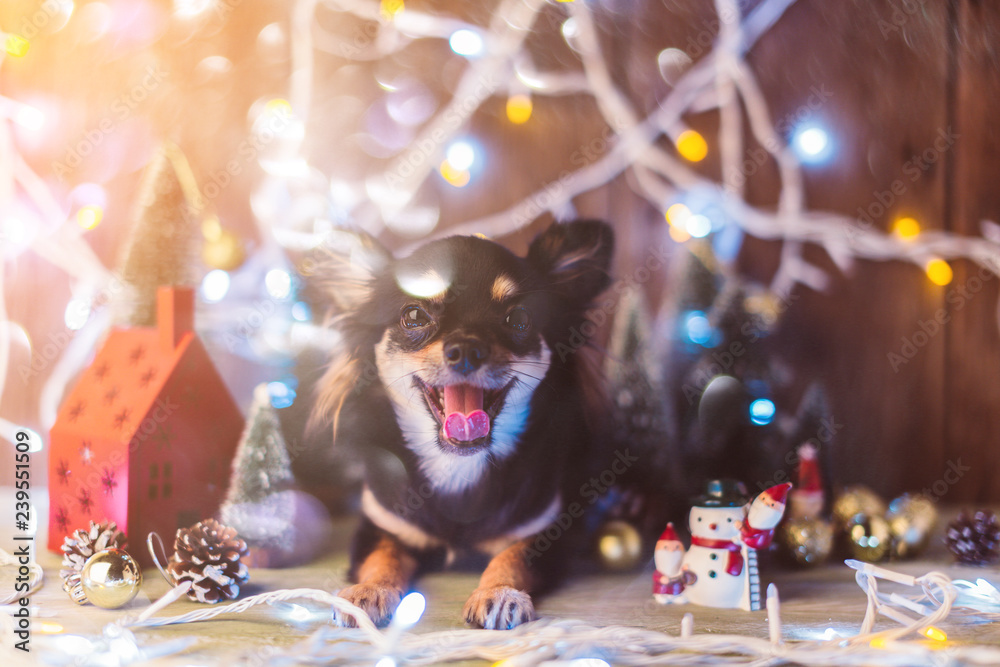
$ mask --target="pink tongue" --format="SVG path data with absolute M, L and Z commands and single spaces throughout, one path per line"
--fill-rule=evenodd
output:
M 470 442 L 488 435 L 491 427 L 490 418 L 483 410 L 483 388 L 462 384 L 456 384 L 444 387 L 444 411 L 446 416 L 444 421 L 443 430 L 445 437 L 458 442 Z

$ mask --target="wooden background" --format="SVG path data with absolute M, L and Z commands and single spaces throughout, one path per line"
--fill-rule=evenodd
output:
M 914 215 L 926 228 L 977 236 L 983 219 L 1000 220 L 1000 150 L 996 117 L 1000 106 L 1000 4 L 978 0 L 799 0 L 748 55 L 776 120 L 794 118 L 816 87 L 832 92 L 816 112 L 835 136 L 837 155 L 830 164 L 805 169 L 808 207 L 854 215 L 902 179 L 905 189 L 873 226 L 883 232 L 897 215 Z M 957 261 L 952 284 L 937 288 L 911 263 L 858 261 L 849 275 L 842 274 L 819 248 L 810 248 L 806 255 L 834 277 L 828 293 L 799 288 L 772 343 L 793 365 L 799 392 L 811 378 L 825 382 L 838 433 L 830 451 L 833 478 L 842 483 L 865 483 L 886 495 L 928 489 L 947 504 L 1000 501 L 1000 391 L 996 276 L 976 283 L 977 267 Z M 247 135 L 246 111 L 253 99 L 285 93 L 290 64 L 287 60 L 255 61 L 255 34 L 269 21 L 285 22 L 287 7 L 261 0 L 246 0 L 232 13 L 225 28 L 211 36 L 211 49 L 189 46 L 171 29 L 145 57 L 158 59 L 172 75 L 139 112 L 153 135 L 178 141 L 202 178 L 223 168 Z M 592 100 L 584 97 L 536 98 L 534 117 L 524 126 L 512 126 L 503 119 L 504 97 L 487 99 L 470 125 L 489 153 L 488 171 L 459 191 L 432 177 L 420 195 L 441 205 L 441 228 L 504 209 L 556 178 L 583 147 L 600 147 L 604 128 Z M 305 144 L 311 162 L 326 174 L 353 180 L 379 162 L 362 152 L 356 135 L 365 109 L 379 93 L 374 77 L 387 69 L 419 78 L 444 101 L 463 63 L 442 44 L 423 41 L 387 62 L 357 64 L 325 51 L 317 55 L 315 95 Z M 609 0 L 592 4 L 616 84 L 646 113 L 669 91 L 656 66 L 656 55 L 668 46 L 683 49 L 717 32 L 713 4 L 704 0 Z M 5 66 L 2 82 L 9 94 L 39 90 L 100 112 L 126 83 L 109 84 L 129 63 L 113 58 L 91 72 L 85 59 L 68 59 L 55 37 L 30 65 Z M 662 213 L 637 196 L 627 174 L 573 201 L 579 214 L 610 219 L 618 232 L 617 272 L 626 276 L 654 244 L 669 243 Z M 6 298 L 11 319 L 22 323 L 36 342 L 62 329 L 62 311 L 69 294 L 64 274 L 27 253 L 6 267 Z M 88 238 L 107 266 L 116 264 L 126 232 L 139 166 L 155 142 L 135 142 L 136 158 L 106 182 L 111 195 L 105 223 Z M 248 167 L 216 202 L 225 225 L 240 232 L 252 247 L 260 241 L 247 201 L 260 172 Z M 538 68 L 573 67 L 575 57 L 557 33 L 562 7 L 547 7 L 530 43 Z M 37 428 L 37 400 L 44 375 L 24 383 L 11 374 L 0 405 L 0 415 Z M 748 239 L 737 261 L 741 273 L 766 283 L 776 269 L 780 244 Z M 226 55 L 234 64 L 233 81 L 204 86 L 192 75 L 198 60 L 211 52 Z M 895 371 L 889 360 L 942 308 L 951 320 Z M 274 369 L 247 369 L 220 353 L 220 365 L 244 407 L 252 384 Z M 487 25 L 493 3 L 413 2 L 406 6 L 457 15 Z M 768 208 L 776 202 L 777 174 L 767 163 L 746 182 L 749 202 Z M 959 138 L 912 182 L 903 168 L 950 128 Z M 365 35 L 365 24 L 319 7 L 317 21 L 327 34 Z M 677 285 L 665 271 L 646 286 L 649 303 L 655 308 Z M 685 119 L 713 142 L 718 117 L 708 113 Z M 521 250 L 544 219 L 506 239 Z M 697 169 L 718 179 L 716 150 Z M 44 174 L 54 155 L 28 155 L 29 162 Z M 4 3 L 5 21 L 33 3 Z M 411 241 L 385 234 L 385 243 L 399 248 Z M 740 2 L 745 14 L 758 2 Z M 85 169 L 69 178 L 86 181 Z M 10 483 L 2 466 L 0 483 Z

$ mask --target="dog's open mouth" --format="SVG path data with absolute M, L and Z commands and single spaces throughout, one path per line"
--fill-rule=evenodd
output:
M 466 455 L 476 453 L 487 446 L 493 421 L 503 408 L 505 399 L 515 380 L 496 390 L 489 390 L 463 383 L 458 383 L 441 387 L 432 386 L 414 376 L 414 382 L 424 394 L 429 410 L 440 426 L 441 443 L 451 446 L 456 453 Z

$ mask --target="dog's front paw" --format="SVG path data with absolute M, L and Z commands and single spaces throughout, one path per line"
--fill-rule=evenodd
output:
M 385 627 L 390 621 L 394 611 L 402 599 L 402 590 L 381 584 L 360 583 L 346 588 L 339 592 L 338 596 L 347 600 L 365 611 L 377 627 Z M 335 620 L 341 627 L 356 627 L 356 623 L 353 618 L 345 614 L 335 613 Z
M 477 589 L 465 604 L 464 615 L 466 622 L 473 626 L 488 629 L 511 629 L 521 624 L 534 620 L 535 616 L 532 600 L 528 594 L 512 587 L 502 586 L 494 588 Z

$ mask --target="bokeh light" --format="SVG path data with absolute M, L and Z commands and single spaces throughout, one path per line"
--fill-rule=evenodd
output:
M 688 129 L 679 134 L 676 141 L 676 146 L 679 154 L 685 159 L 692 162 L 700 162 L 708 155 L 708 147 L 707 143 L 700 133 L 694 130 Z
M 216 269 L 209 272 L 204 278 L 201 285 L 201 292 L 204 299 L 210 302 L 217 302 L 224 298 L 230 287 L 230 277 L 228 272 L 220 269 Z
M 714 332 L 710 322 L 704 312 L 700 311 L 691 311 L 684 317 L 684 329 L 686 337 L 693 343 L 703 346 L 707 346 L 711 343 Z
M 929 261 L 925 266 L 925 270 L 928 277 L 934 284 L 941 286 L 946 286 L 953 280 L 953 271 L 949 264 L 944 259 L 936 258 Z
M 824 128 L 811 122 L 798 127 L 792 135 L 792 149 L 802 162 L 815 165 L 821 164 L 829 160 L 833 153 L 833 144 L 828 131 Z
M 482 38 L 478 33 L 470 29 L 462 29 L 454 31 L 449 39 L 449 44 L 452 50 L 457 54 L 467 57 L 476 57 L 482 54 L 484 46 Z
M 904 240 L 910 240 L 918 236 L 921 230 L 919 222 L 914 217 L 901 217 L 894 222 L 892 230 L 896 236 Z
M 776 412 L 776 406 L 770 399 L 764 398 L 760 398 L 753 401 L 749 407 L 749 415 L 752 423 L 756 425 L 766 425 L 772 422 Z
M 292 286 L 291 277 L 287 271 L 280 269 L 271 269 L 265 276 L 265 286 L 268 293 L 271 297 L 280 300 L 286 299 L 290 295 Z
M 446 153 L 447 162 L 456 170 L 461 171 L 468 171 L 473 165 L 476 158 L 475 150 L 469 142 L 465 141 L 456 141 L 449 146 Z
M 85 325 L 89 318 L 91 313 L 90 303 L 84 299 L 74 298 L 69 301 L 64 312 L 64 321 L 67 327 L 71 330 L 79 330 Z
M 5 50 L 7 54 L 13 57 L 24 57 L 28 52 L 30 48 L 30 42 L 22 36 L 14 34 L 8 34 L 5 39 Z
M 87 205 L 80 208 L 77 213 L 77 223 L 82 229 L 89 230 L 93 229 L 101 223 L 104 213 L 102 207 L 93 204 Z
M 528 121 L 531 117 L 533 110 L 533 104 L 531 96 L 526 94 L 516 94 L 509 97 L 506 104 L 506 114 L 511 123 L 516 124 L 522 124 Z
M 694 238 L 704 238 L 712 231 L 712 225 L 710 219 L 701 213 L 687 218 L 684 225 L 687 232 Z
M 444 160 L 441 164 L 439 170 L 442 178 L 452 186 L 460 188 L 465 186 L 471 181 L 471 175 L 469 171 L 456 169 L 448 160 Z

